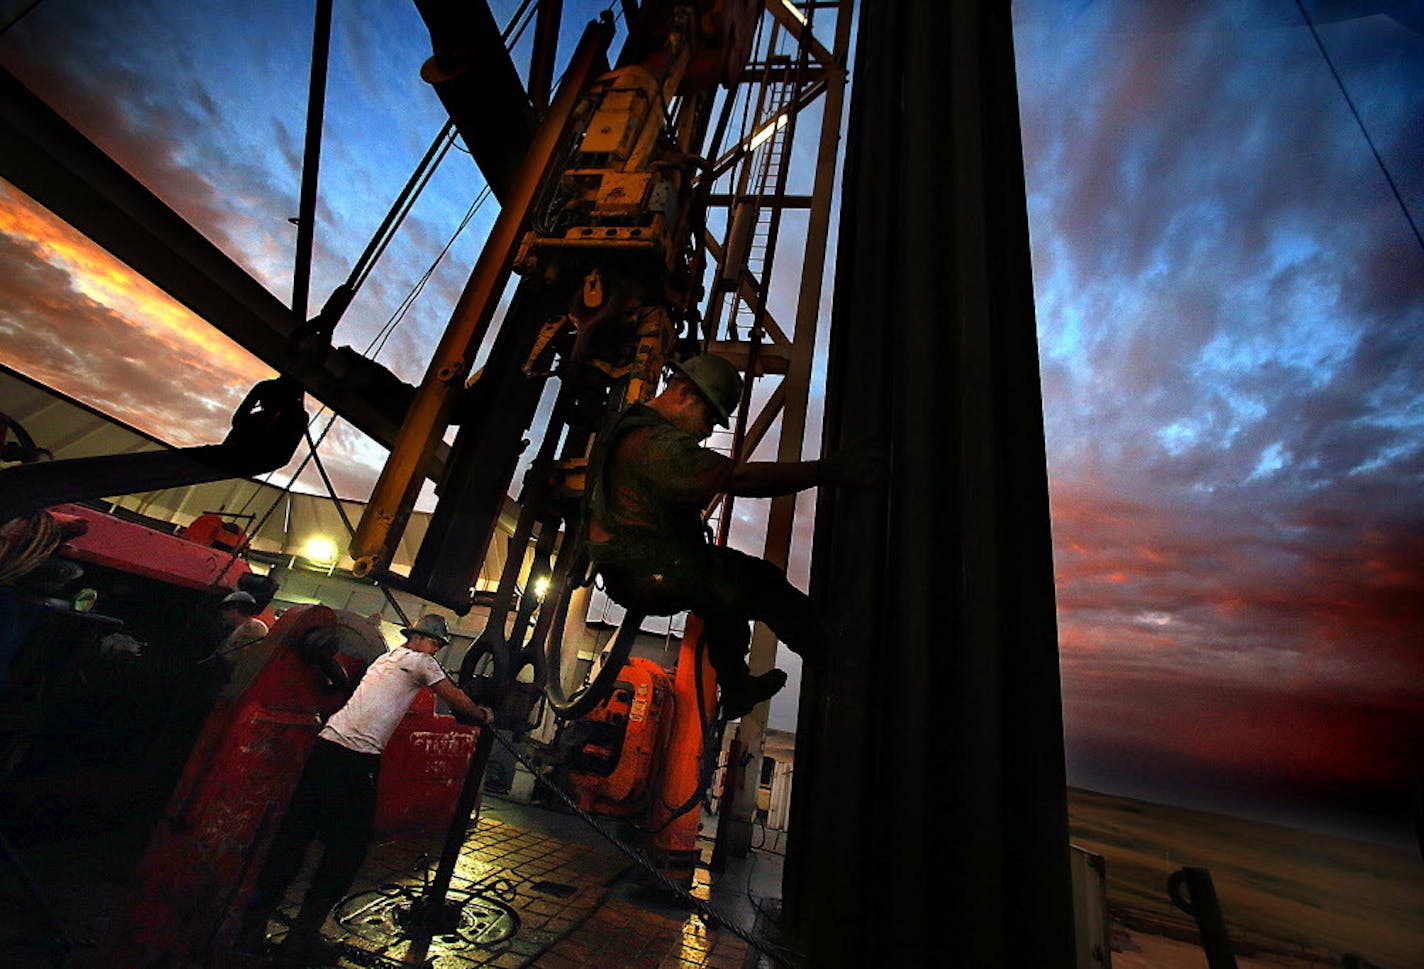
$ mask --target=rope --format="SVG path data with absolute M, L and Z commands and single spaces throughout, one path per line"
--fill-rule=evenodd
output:
M 262 516 L 253 526 L 246 542 L 239 543 L 234 547 L 227 563 L 215 576 L 209 588 L 214 589 L 219 588 L 222 578 L 262 529 L 285 497 L 290 494 L 299 476 L 315 454 L 315 444 L 312 449 L 302 460 L 287 482 Z M 321 442 L 334 425 L 337 415 L 333 414 L 326 426 L 316 440 L 316 445 Z M 307 440 L 311 443 L 310 428 L 325 410 L 324 406 L 312 419 L 304 430 Z M 237 514 L 242 514 L 259 492 L 255 490 Z M 268 475 L 269 482 L 271 476 L 275 471 Z
M 215 650 L 196 662 L 194 665 L 200 666 L 233 653 L 238 652 L 265 639 L 265 635 L 242 641 L 234 645 Z
M 389 337 L 404 319 L 406 314 L 458 237 L 490 196 L 490 190 L 487 184 L 477 196 L 453 234 L 392 315 L 367 345 L 364 352 L 374 359 L 378 357 Z M 310 430 L 328 409 L 324 404 L 308 423 L 305 433 L 310 449 L 265 513 L 254 525 L 249 537 L 249 542 L 258 534 L 284 498 L 291 493 L 298 478 L 316 454 L 316 449 L 329 433 L 339 415 L 334 413 L 313 443 Z M 255 489 L 238 511 L 239 515 L 245 512 L 259 492 Z M 243 546 L 239 545 L 230 557 L 228 568 L 239 557 Z M 276 469 L 265 476 L 262 483 L 269 485 Z M 382 586 L 388 600 L 395 604 L 388 591 Z M 404 615 L 396 605 L 397 615 Z M 341 508 L 333 490 L 331 494 Z M 216 578 L 212 587 L 217 586 Z
M 11 537 L 0 531 L 0 584 L 10 583 L 32 571 L 51 555 L 62 541 L 62 531 L 56 520 L 47 511 L 39 511 L 30 517 L 24 531 Z M 10 529 L 22 519 L 16 517 L 5 528 Z
M 347 284 L 360 287 L 423 190 L 455 140 L 453 122 L 447 121 L 413 174 L 403 193 L 410 196 L 394 225 L 386 233 L 383 225 L 353 269 Z M 448 241 L 366 348 L 365 353 L 374 358 L 379 355 L 389 337 L 399 325 L 448 251 L 491 194 L 487 184 L 479 194 Z M 533 0 L 524 0 L 501 34 L 507 49 L 514 45 L 528 22 Z M 290 491 L 306 461 L 282 490 L 283 496 Z M 389 222 L 403 203 L 399 197 L 387 218 Z M 244 503 L 238 513 L 244 513 L 256 496 L 255 491 Z M 327 409 L 323 406 L 307 425 L 312 427 Z M 263 525 L 282 498 L 280 494 L 262 521 Z M 262 483 L 269 485 L 276 470 L 265 475 Z M 329 422 L 317 441 L 322 440 L 331 426 Z M 260 525 L 252 530 L 255 537 Z M 443 148 L 436 148 L 443 142 Z
M 454 121 L 447 119 L 370 242 L 351 271 L 346 283 L 353 295 L 359 290 L 399 229 L 454 142 Z
M 366 348 L 364 352 L 378 358 L 390 336 L 400 324 L 415 301 L 419 297 L 438 266 L 460 235 L 492 194 L 487 183 L 473 201 L 452 235 L 437 255 Z

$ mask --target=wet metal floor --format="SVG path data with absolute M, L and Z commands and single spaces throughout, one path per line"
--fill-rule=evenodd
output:
M 710 926 L 686 904 L 652 890 L 636 866 L 581 818 L 487 795 L 478 823 L 464 845 L 451 885 L 451 898 L 463 902 L 459 924 L 417 948 L 398 924 L 399 908 L 418 896 L 434 865 L 438 845 L 401 840 L 375 844 L 349 896 L 325 925 L 328 938 L 341 941 L 345 954 L 333 965 L 342 967 L 420 965 L 443 969 L 534 967 L 538 969 L 736 969 L 770 964 L 757 950 L 769 948 L 756 934 L 764 912 L 773 910 L 780 896 L 781 853 L 764 849 L 730 861 L 723 873 L 698 868 L 692 892 L 727 923 Z M 43 914 L 28 904 L 0 919 L 0 964 L 16 969 L 67 966 L 71 969 L 99 969 L 97 946 L 123 907 L 141 840 L 116 834 L 108 839 L 99 834 L 22 844 L 16 849 L 73 949 L 62 963 L 62 951 L 32 944 L 46 933 Z M 234 968 L 262 963 L 233 958 L 217 964 Z M 710 860 L 711 840 L 703 839 L 703 861 Z M 272 922 L 273 938 L 281 938 L 281 919 Z M 292 901 L 304 887 L 304 876 L 293 887 Z M 712 831 L 716 819 L 708 817 L 702 830 Z

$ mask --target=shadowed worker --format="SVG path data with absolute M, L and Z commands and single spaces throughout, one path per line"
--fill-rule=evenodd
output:
M 330 717 L 318 736 L 256 884 L 255 893 L 244 913 L 237 944 L 251 951 L 264 945 L 267 922 L 300 868 L 307 845 L 318 836 L 326 847 L 293 925 L 279 952 L 282 964 L 297 964 L 334 954 L 319 932 L 331 908 L 347 893 L 369 847 L 376 807 L 377 777 L 382 752 L 421 687 L 429 687 L 466 723 L 488 723 L 493 717 L 488 709 L 477 705 L 449 679 L 433 655 L 449 641 L 445 618 L 431 613 L 403 631 L 407 641 L 372 661 L 347 703 Z
M 771 498 L 818 486 L 880 486 L 886 479 L 885 457 L 867 448 L 853 448 L 820 460 L 792 462 L 749 462 L 736 465 L 727 457 L 700 445 L 716 425 L 726 426 L 741 397 L 742 380 L 733 363 L 706 353 L 672 365 L 673 372 L 664 390 L 645 404 L 630 405 L 600 437 L 589 469 L 588 552 L 612 599 L 629 610 L 648 615 L 672 615 L 688 609 L 702 619 L 704 639 L 722 691 L 722 716 L 736 720 L 784 687 L 786 675 L 780 668 L 752 677 L 746 663 L 751 621 L 763 621 L 788 648 L 811 660 L 826 637 L 811 599 L 788 582 L 781 567 L 710 541 L 701 513 L 717 494 Z

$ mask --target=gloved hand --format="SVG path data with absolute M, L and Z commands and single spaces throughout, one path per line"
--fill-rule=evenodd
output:
M 868 440 L 862 440 L 821 459 L 820 464 L 824 484 L 850 488 L 871 488 L 882 489 L 888 487 L 890 476 L 890 462 L 888 456 Z

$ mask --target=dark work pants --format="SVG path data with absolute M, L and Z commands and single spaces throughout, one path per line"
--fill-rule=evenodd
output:
M 267 860 L 257 880 L 255 894 L 244 915 L 243 933 L 259 934 L 299 870 L 308 844 L 318 836 L 325 847 L 291 933 L 293 940 L 315 938 L 330 909 L 347 893 L 362 863 L 371 839 L 376 805 L 376 785 L 380 756 L 358 752 L 318 737 L 295 790 L 287 812 L 273 842 Z
M 827 636 L 811 599 L 789 583 L 782 569 L 766 561 L 723 546 L 678 547 L 645 545 L 615 549 L 593 545 L 594 559 L 605 579 L 608 595 L 625 608 L 650 615 L 672 615 L 687 609 L 701 617 L 710 661 L 724 685 L 734 685 L 747 678 L 746 656 L 750 637 L 749 622 L 763 621 L 788 648 L 805 658 L 815 658 Z

